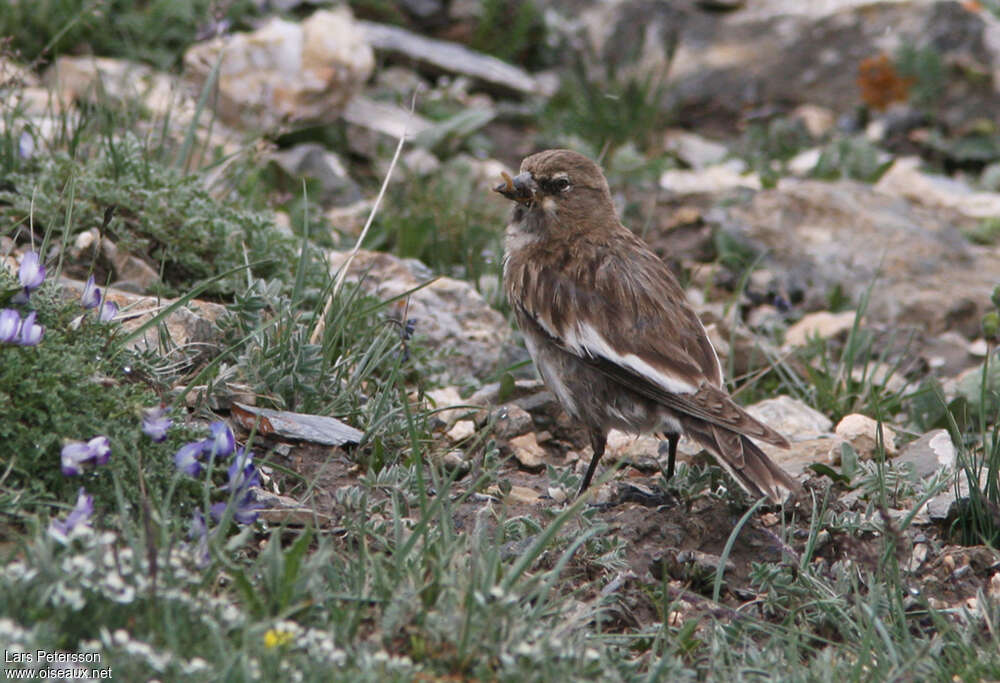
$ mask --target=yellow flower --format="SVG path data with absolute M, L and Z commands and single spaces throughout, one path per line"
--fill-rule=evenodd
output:
M 294 636 L 292 632 L 285 630 L 274 629 L 272 628 L 267 631 L 264 636 L 264 643 L 267 648 L 274 648 L 285 645 L 292 641 Z

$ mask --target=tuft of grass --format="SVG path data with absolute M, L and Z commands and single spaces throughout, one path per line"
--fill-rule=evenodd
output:
M 30 2 L 7 2 L 0 4 L 0 36 L 11 36 L 11 47 L 26 61 L 49 59 L 65 54 L 88 53 L 144 61 L 164 70 L 177 66 L 186 48 L 204 34 L 209 34 L 223 23 L 246 27 L 248 20 L 260 14 L 257 3 L 250 0 L 230 0 L 220 3 L 209 0 L 149 0 L 140 4 L 126 0 L 37 0 Z
M 640 149 L 648 149 L 655 141 L 655 136 L 666 127 L 669 120 L 669 113 L 664 110 L 662 103 L 667 90 L 666 69 L 647 72 L 620 73 L 610 62 L 606 63 L 604 73 L 594 74 L 586 67 L 585 62 L 597 63 L 576 52 L 572 68 L 564 75 L 559 91 L 548 101 L 542 114 L 547 137 L 556 140 L 566 140 L 565 131 L 570 131 L 594 149 L 611 152 L 630 142 Z
M 982 219 L 972 228 L 964 232 L 965 236 L 972 242 L 979 245 L 986 246 L 996 245 L 1000 240 L 1000 218 L 994 217 Z
M 197 175 L 188 175 L 159 161 L 134 134 L 127 134 L 79 145 L 74 151 L 55 150 L 7 176 L 7 186 L 0 189 L 0 217 L 16 230 L 30 224 L 36 232 L 51 231 L 54 240 L 70 244 L 79 233 L 102 225 L 107 207 L 115 207 L 115 219 L 104 227 L 104 233 L 120 250 L 139 257 L 160 273 L 163 284 L 154 291 L 170 296 L 211 278 L 219 271 L 258 261 L 253 273 L 260 277 L 288 277 L 288 264 L 295 261 L 295 240 L 275 230 L 269 215 L 213 200 Z M 231 294 L 240 284 L 236 275 L 212 284 L 210 294 Z M 103 271 L 112 265 L 100 262 Z M 79 265 L 70 272 L 81 273 Z
M 760 176 L 762 184 L 766 187 L 773 187 L 780 176 L 787 173 L 787 163 L 800 151 L 811 145 L 812 139 L 801 120 L 782 117 L 776 117 L 769 120 L 752 120 L 744 131 L 735 152 L 747 162 L 748 166 Z
M 545 65 L 546 59 L 545 23 L 540 6 L 533 0 L 483 0 L 480 7 L 481 13 L 470 42 L 471 47 L 504 60 L 522 65 L 528 68 L 537 68 Z
M 869 183 L 876 183 L 893 163 L 893 159 L 886 154 L 862 136 L 838 138 L 826 146 L 811 173 L 813 177 L 825 180 L 835 180 L 841 178 L 849 178 Z
M 487 188 L 475 182 L 467 164 L 459 160 L 447 165 L 437 174 L 428 178 L 409 177 L 390 187 L 384 208 L 377 216 L 365 244 L 366 248 L 388 250 L 404 258 L 417 258 L 439 273 L 469 281 L 487 292 L 498 292 L 502 251 L 501 241 L 508 208 L 491 196 Z
M 917 47 L 912 44 L 903 44 L 894 57 L 894 65 L 899 74 L 908 81 L 908 92 L 910 101 L 925 111 L 936 111 L 945 90 L 947 77 L 946 70 L 941 54 L 932 47 Z

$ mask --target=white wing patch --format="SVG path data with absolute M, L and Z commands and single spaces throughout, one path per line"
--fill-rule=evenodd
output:
M 560 334 L 550 328 L 544 320 L 537 320 L 548 334 L 563 341 L 566 346 L 580 356 L 593 357 L 600 356 L 620 366 L 624 367 L 653 382 L 669 392 L 679 394 L 697 393 L 698 387 L 685 380 L 669 374 L 653 366 L 636 354 L 621 354 L 610 346 L 605 338 L 590 323 L 578 322 L 564 334 Z

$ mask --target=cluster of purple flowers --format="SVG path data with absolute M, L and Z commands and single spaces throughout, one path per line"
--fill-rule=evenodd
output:
M 38 344 L 44 333 L 44 328 L 36 322 L 36 312 L 32 311 L 22 319 L 17 310 L 6 308 L 0 310 L 0 343 L 15 344 L 23 346 L 34 346 Z
M 60 453 L 62 473 L 67 476 L 81 475 L 86 467 L 105 465 L 112 455 L 109 437 L 98 435 L 86 442 L 76 441 L 66 443 Z M 72 530 L 78 526 L 89 526 L 89 520 L 93 510 L 93 498 L 81 487 L 79 491 L 77 505 L 64 521 L 52 521 L 49 528 L 51 535 L 64 543 Z M 166 407 L 161 404 L 143 411 L 142 430 L 155 442 L 162 442 L 166 437 L 166 432 L 173 422 L 166 416 Z
M 33 346 L 38 344 L 44 333 L 44 328 L 36 322 L 36 312 L 32 311 L 22 319 L 21 314 L 16 310 L 8 308 L 0 309 L 0 343 Z M 22 289 L 14 298 L 14 303 L 27 303 L 31 293 L 43 284 L 45 277 L 45 267 L 40 262 L 38 254 L 30 250 L 22 259 L 18 272 L 18 278 Z
M 210 507 L 211 516 L 217 521 L 222 520 L 228 509 L 237 523 L 247 525 L 255 522 L 261 505 L 257 502 L 252 489 L 260 486 L 260 475 L 252 452 L 236 446 L 235 438 L 230 428 L 222 421 L 210 424 L 210 437 L 186 444 L 174 456 L 176 468 L 191 476 L 198 476 L 203 470 L 202 458 L 206 456 L 213 461 L 217 457 L 232 457 L 227 470 L 228 481 L 221 489 L 229 494 L 228 502 L 216 502 Z M 109 462 L 111 454 L 110 440 L 105 436 L 96 436 L 88 441 L 68 442 L 61 450 L 62 474 L 69 476 L 80 475 L 86 467 L 103 465 Z M 76 507 L 64 520 L 50 522 L 50 535 L 65 543 L 73 529 L 79 526 L 88 526 L 93 509 L 93 499 L 81 486 Z M 155 442 L 163 442 L 173 421 L 166 416 L 167 408 L 161 404 L 143 411 L 142 431 Z M 201 511 L 195 511 L 192 523 L 192 534 L 199 539 L 199 547 L 207 560 L 207 525 Z
M 211 506 L 212 517 L 219 521 L 229 507 L 234 520 L 241 524 L 251 524 L 256 521 L 260 505 L 253 496 L 252 488 L 260 486 L 259 472 L 253 461 L 254 456 L 252 452 L 236 447 L 234 436 L 228 425 L 220 421 L 210 424 L 210 437 L 186 444 L 177 451 L 174 457 L 176 467 L 187 475 L 195 477 L 200 475 L 204 467 L 202 459 L 205 455 L 212 461 L 218 457 L 232 457 L 227 473 L 229 478 L 223 489 L 229 492 L 229 501 L 216 503 Z M 203 527 L 205 520 L 200 520 Z

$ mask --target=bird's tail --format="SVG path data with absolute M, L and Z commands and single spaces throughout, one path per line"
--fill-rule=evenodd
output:
M 766 496 L 774 502 L 779 504 L 786 500 L 791 493 L 796 493 L 801 489 L 800 485 L 766 455 L 758 446 L 745 436 L 705 422 L 701 420 L 691 419 L 684 422 L 685 433 L 709 451 L 715 458 L 752 497 Z

